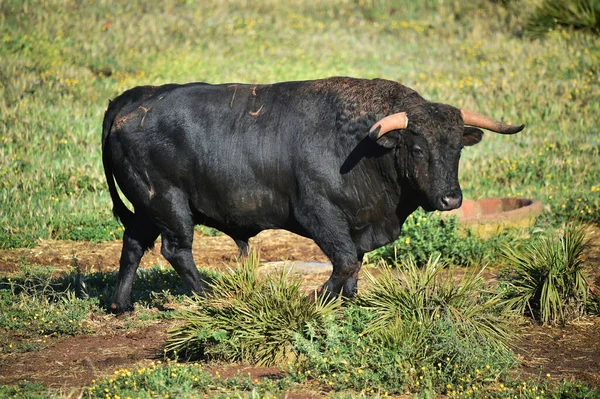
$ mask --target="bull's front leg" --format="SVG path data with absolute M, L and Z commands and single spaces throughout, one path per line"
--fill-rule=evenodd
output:
M 345 298 L 351 299 L 356 295 L 358 287 L 358 274 L 362 264 L 362 260 L 355 260 L 348 258 L 345 260 L 335 260 L 326 253 L 327 256 L 331 259 L 333 266 L 333 271 L 331 276 L 324 284 L 319 291 L 329 296 L 334 295 L 336 296 L 340 294 Z
M 348 225 L 341 212 L 330 203 L 315 210 L 314 205 L 310 207 L 299 207 L 296 213 L 297 220 L 330 260 L 333 266 L 333 271 L 330 277 L 318 291 L 323 294 L 329 296 L 336 296 L 341 295 L 346 298 L 353 298 L 357 292 L 358 274 L 362 264 L 362 254 L 358 255 L 356 247 L 351 237 Z

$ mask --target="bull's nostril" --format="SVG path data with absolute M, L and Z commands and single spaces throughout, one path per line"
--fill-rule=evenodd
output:
M 462 202 L 462 195 L 453 193 L 443 196 L 440 200 L 442 207 L 443 210 L 449 210 L 459 208 Z

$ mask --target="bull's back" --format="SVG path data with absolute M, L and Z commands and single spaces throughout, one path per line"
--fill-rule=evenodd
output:
M 285 226 L 290 216 L 290 206 L 295 201 L 297 184 L 293 166 L 294 158 L 301 155 L 303 141 L 315 131 L 312 119 L 304 117 L 302 100 L 294 97 L 293 83 L 273 85 L 245 85 L 237 84 L 215 85 L 198 84 L 161 86 L 157 88 L 146 88 L 124 95 L 128 100 L 114 120 L 112 132 L 124 158 L 121 167 L 132 169 L 143 188 L 123 190 L 135 206 L 152 206 L 152 197 L 166 195 L 174 190 L 185 194 L 199 223 L 213 224 L 260 229 Z M 120 186 L 132 183 L 130 179 L 121 179 L 116 175 Z

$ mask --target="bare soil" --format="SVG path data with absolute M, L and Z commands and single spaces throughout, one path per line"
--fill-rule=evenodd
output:
M 43 266 L 50 265 L 58 269 L 66 269 L 77 264 L 83 271 L 98 270 L 113 270 L 118 268 L 121 245 L 121 240 L 97 243 L 78 241 L 39 240 L 38 244 L 32 248 L 0 250 L 0 273 L 6 274 L 19 270 L 24 262 Z M 307 261 L 328 262 L 327 258 L 312 240 L 281 230 L 269 230 L 261 233 L 250 240 L 251 247 L 259 251 L 262 261 L 298 260 Z M 234 265 L 238 255 L 238 249 L 233 240 L 225 235 L 210 237 L 196 233 L 193 246 L 194 259 L 199 267 L 220 268 Z M 160 238 L 154 248 L 145 254 L 140 264 L 142 268 L 158 264 L 168 264 L 160 252 Z
M 62 338 L 37 352 L 0 355 L 0 384 L 15 384 L 24 380 L 43 383 L 52 388 L 77 389 L 90 384 L 92 379 L 112 374 L 117 369 L 134 367 L 162 358 L 166 332 L 172 322 L 163 321 L 141 328 L 126 328 L 127 319 L 137 317 L 133 314 L 119 318 L 111 315 L 99 316 L 102 326 L 96 334 Z M 580 380 L 594 386 L 600 386 L 600 317 L 589 317 L 562 327 L 526 326 L 517 352 L 523 360 L 519 372 L 526 376 L 545 376 L 549 373 L 551 379 Z M 0 251 L 0 274 L 6 275 L 18 272 L 24 262 L 43 266 L 50 265 L 64 271 L 76 264 L 85 271 L 94 270 L 108 271 L 117 269 L 121 246 L 121 241 L 100 243 L 42 240 L 33 248 Z M 327 258 L 311 240 L 278 230 L 264 232 L 251 240 L 251 245 L 259 250 L 262 262 L 281 260 L 327 262 Z M 232 240 L 226 236 L 210 237 L 197 235 L 194 245 L 194 257 L 199 266 L 218 269 L 235 266 L 237 259 L 237 248 Z M 226 377 L 242 372 L 255 378 L 284 376 L 279 368 L 264 368 L 233 364 L 211 365 L 212 371 Z M 592 244 L 586 255 L 590 271 L 589 280 L 600 284 L 600 228 L 589 228 L 587 232 Z M 160 254 L 160 242 L 156 247 L 144 256 L 141 267 L 167 263 Z M 291 392 L 288 397 L 300 398 L 321 397 L 317 390 L 313 393 Z M 307 279 L 307 287 L 313 288 L 325 281 L 322 275 L 317 279 Z

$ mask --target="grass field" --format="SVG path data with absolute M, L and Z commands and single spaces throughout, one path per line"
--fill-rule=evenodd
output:
M 482 144 L 464 150 L 460 168 L 460 179 L 466 199 L 499 196 L 538 198 L 546 205 L 537 227 L 555 227 L 575 219 L 596 225 L 600 224 L 600 36 L 561 26 L 534 40 L 524 31 L 539 2 L 534 0 L 472 1 L 426 0 L 415 2 L 392 0 L 289 1 L 259 0 L 208 1 L 168 0 L 162 2 L 91 0 L 1 0 L 0 11 L 0 249 L 34 246 L 39 238 L 103 241 L 122 237 L 122 228 L 112 217 L 110 200 L 102 172 L 100 142 L 102 117 L 109 100 L 132 86 L 188 81 L 266 83 L 343 75 L 396 80 L 419 91 L 425 98 L 476 111 L 513 124 L 526 124 L 526 129 L 515 137 L 486 133 Z M 23 342 L 8 349 L 10 339 L 19 334 L 42 338 L 52 331 L 56 336 L 92 333 L 87 315 L 106 305 L 98 292 L 88 299 L 41 295 L 15 288 L 10 281 L 2 280 L 0 302 L 3 307 L 2 328 L 10 333 L 0 343 L 6 352 L 30 352 L 42 344 Z M 172 395 L 182 383 L 186 394 L 209 395 L 194 390 L 198 379 L 211 386 L 210 395 L 229 390 L 245 397 L 276 396 L 298 382 L 298 375 L 275 383 L 240 380 L 234 388 L 186 365 L 178 380 L 170 377 L 178 366 L 167 368 L 146 368 L 137 375 L 148 375 L 148 398 L 156 384 Z M 0 386 L 0 395 L 45 396 L 47 392 L 35 384 L 16 389 Z M 114 381 L 133 382 L 124 370 L 110 382 L 102 381 L 87 390 L 86 397 L 106 397 L 97 391 L 112 388 Z M 533 398 L 538 394 L 516 385 L 510 393 Z M 347 395 L 384 396 L 384 391 L 351 392 Z M 19 296 L 29 307 L 13 308 L 13 299 Z M 114 278 L 106 275 L 89 275 L 87 281 Z M 160 299 L 144 298 L 148 306 L 155 306 Z M 99 283 L 92 287 L 101 293 L 103 285 Z M 53 330 L 44 324 L 53 319 Z
M 156 5 L 133 1 L 121 4 L 107 1 L 3 1 L 1 6 L 0 125 L 0 246 L 4 248 L 32 245 L 38 237 L 102 240 L 120 236 L 119 227 L 112 219 L 100 161 L 100 124 L 108 100 L 134 85 L 195 81 L 220 82 L 271 82 L 341 75 L 394 79 L 420 91 L 426 98 L 477 111 L 511 123 L 526 123 L 527 129 L 516 138 L 488 133 L 481 144 L 464 152 L 460 175 L 466 197 L 523 196 L 542 199 L 554 218 L 578 217 L 597 222 L 600 216 L 600 158 L 599 154 L 600 84 L 600 39 L 574 31 L 558 30 L 539 40 L 528 40 L 521 35 L 526 18 L 535 7 L 527 1 L 508 1 L 506 6 L 485 0 L 466 2 L 423 1 L 418 5 L 390 1 L 292 2 L 285 6 L 274 3 L 166 1 Z

